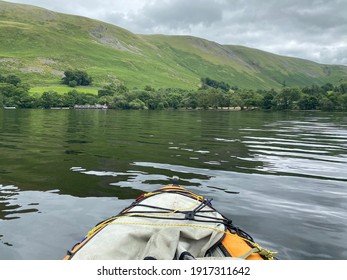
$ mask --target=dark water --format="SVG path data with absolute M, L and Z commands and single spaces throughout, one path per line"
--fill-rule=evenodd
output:
M 208 112 L 161 111 L 157 112 L 120 111 L 30 110 L 0 110 L 0 259 L 59 259 L 99 221 L 117 213 L 143 192 L 152 190 L 170 182 L 170 178 L 174 175 L 181 177 L 181 184 L 193 191 L 213 199 L 214 206 L 266 248 L 277 251 L 279 259 L 347 259 L 347 114 L 316 113 Z

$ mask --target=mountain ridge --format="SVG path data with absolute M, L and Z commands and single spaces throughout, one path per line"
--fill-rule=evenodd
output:
M 151 34 L 153 35 L 135 34 L 118 26 L 85 17 L 59 13 L 25 4 L 17 4 L 0 1 L 0 73 L 15 73 L 31 84 L 36 85 L 59 83 L 64 71 L 71 68 L 85 70 L 93 77 L 95 86 L 102 86 L 113 81 L 124 83 L 128 88 L 150 85 L 157 88 L 164 87 L 176 87 L 195 90 L 199 85 L 201 77 L 208 77 L 242 88 L 259 89 L 280 88 L 284 85 L 301 87 L 314 84 L 321 85 L 328 82 L 337 83 L 347 80 L 347 66 L 321 64 L 304 59 L 283 56 L 256 49 L 235 45 L 226 45 L 193 36 Z

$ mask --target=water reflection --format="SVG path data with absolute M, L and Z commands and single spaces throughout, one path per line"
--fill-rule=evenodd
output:
M 118 213 L 131 202 L 124 200 L 121 201 L 116 198 L 98 198 L 94 197 L 84 198 L 80 198 L 67 195 L 61 195 L 58 190 L 44 191 L 23 191 L 16 187 L 12 186 L 0 186 L 0 255 L 0 259 L 62 259 L 68 249 L 77 242 L 96 224 L 101 220 Z
M 347 235 L 347 179 L 346 175 L 347 157 L 347 118 L 339 114 L 312 113 L 210 112 L 143 112 L 48 110 L 15 110 L 0 113 L 0 259 L 60 259 L 71 246 L 80 240 L 85 233 L 99 221 L 117 213 L 142 193 L 170 183 L 173 175 L 180 176 L 182 185 L 208 198 L 213 198 L 213 205 L 266 247 L 280 252 L 279 259 L 347 259 L 347 246 L 345 242 Z

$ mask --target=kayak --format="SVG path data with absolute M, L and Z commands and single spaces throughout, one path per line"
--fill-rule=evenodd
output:
M 68 252 L 64 260 L 159 260 L 230 259 L 255 260 L 272 260 L 275 253 L 263 248 L 253 240 L 251 236 L 239 228 L 233 225 L 232 221 L 217 211 L 212 205 L 211 201 L 188 190 L 176 184 L 172 184 L 151 192 L 143 194 L 117 215 L 99 223 L 78 243 Z

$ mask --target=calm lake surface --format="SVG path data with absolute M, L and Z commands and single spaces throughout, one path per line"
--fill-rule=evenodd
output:
M 100 221 L 118 213 L 134 199 L 144 192 L 153 190 L 171 182 L 171 176 L 176 175 L 181 178 L 181 185 L 208 198 L 213 198 L 213 205 L 263 246 L 278 253 L 277 257 L 281 259 L 347 259 L 347 114 L 311 112 L 283 112 L 279 113 L 214 111 L 157 111 L 153 112 L 102 110 L 0 110 L 0 259 L 62 259 L 67 251 Z

